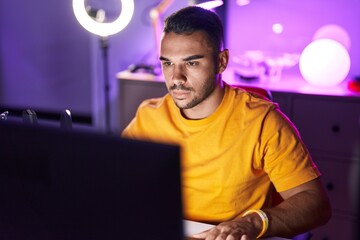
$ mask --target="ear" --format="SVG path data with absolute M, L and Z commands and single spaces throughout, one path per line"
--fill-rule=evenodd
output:
M 220 74 L 225 71 L 226 68 L 228 64 L 229 58 L 229 53 L 228 49 L 225 49 L 219 53 L 218 58 L 218 72 L 216 73 Z

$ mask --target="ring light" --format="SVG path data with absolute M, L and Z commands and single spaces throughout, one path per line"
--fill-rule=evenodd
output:
M 134 11 L 134 0 L 120 0 L 122 8 L 120 14 L 118 18 L 112 22 L 103 22 L 105 16 L 102 18 L 93 19 L 88 12 L 85 6 L 85 0 L 72 0 L 74 14 L 80 25 L 88 31 L 94 34 L 99 36 L 100 44 L 101 47 L 104 67 L 104 79 L 103 77 L 104 85 L 104 90 L 105 122 L 105 127 L 106 133 L 110 134 L 111 132 L 110 100 L 110 83 L 109 74 L 108 53 L 108 49 L 109 45 L 108 40 L 108 36 L 115 34 L 119 32 L 125 28 L 129 23 L 133 15 Z
M 73 0 L 73 9 L 75 16 L 78 21 L 85 29 L 94 34 L 102 37 L 106 37 L 115 34 L 119 32 L 127 26 L 131 19 L 133 15 L 134 11 L 134 0 L 120 0 L 122 5 L 122 9 L 120 14 L 118 18 L 112 22 L 104 23 L 98 22 L 89 16 L 86 9 L 84 5 L 85 0 Z

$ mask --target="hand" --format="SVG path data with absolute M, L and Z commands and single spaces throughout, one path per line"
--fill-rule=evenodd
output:
M 218 225 L 208 230 L 192 236 L 192 237 L 197 239 L 214 240 L 255 240 L 262 228 L 261 220 L 257 214 L 250 214 L 246 216 L 236 220 L 221 223 Z

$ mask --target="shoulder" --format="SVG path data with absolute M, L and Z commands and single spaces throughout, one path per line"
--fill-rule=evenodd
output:
M 249 90 L 239 87 L 234 87 L 230 86 L 229 94 L 233 96 L 234 101 L 234 105 L 235 111 L 239 113 L 246 122 L 256 124 L 260 124 L 261 127 L 267 127 L 264 129 L 287 129 L 294 133 L 298 134 L 297 130 L 294 125 L 289 119 L 281 110 L 279 107 L 279 105 L 261 94 L 257 92 Z
M 171 100 L 172 100 L 169 94 L 167 94 L 163 96 L 164 97 L 145 99 L 147 100 L 142 101 L 137 110 L 137 112 L 150 111 L 154 111 L 161 110 L 161 109 L 169 107 L 171 104 Z
M 263 93 L 256 92 L 255 90 L 242 88 L 243 87 L 232 86 L 228 86 L 228 93 L 230 97 L 229 100 L 233 102 L 234 106 L 238 109 L 242 109 L 242 111 L 248 114 L 259 114 L 263 115 L 270 111 L 278 110 L 278 104 L 277 104 L 265 96 L 265 92 Z
M 163 104 L 165 97 L 164 95 L 164 97 L 156 98 L 147 99 L 142 102 L 139 106 L 139 109 L 149 108 L 154 109 L 158 108 L 162 104 Z
M 270 94 L 267 90 L 258 88 L 256 87 L 250 87 L 234 86 L 230 86 L 231 91 L 234 91 L 236 96 L 245 98 L 248 101 L 250 101 L 262 103 L 273 104 L 273 103 L 270 99 Z
M 138 124 L 143 125 L 148 127 L 153 126 L 151 127 L 157 126 L 165 121 L 169 121 L 176 112 L 176 107 L 170 95 L 166 93 L 166 95 L 160 98 L 155 98 L 144 100 L 139 106 L 135 115 L 134 119 Z
M 164 96 L 165 97 L 148 99 L 143 101 L 138 108 L 135 116 L 133 119 L 123 132 L 121 136 L 132 138 L 140 139 L 144 140 L 161 141 L 160 136 L 163 129 L 171 123 L 172 112 L 175 111 L 172 105 L 176 105 L 172 101 L 171 97 L 168 94 Z

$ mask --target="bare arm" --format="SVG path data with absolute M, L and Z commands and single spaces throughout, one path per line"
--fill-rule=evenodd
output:
M 329 200 L 319 178 L 294 188 L 280 193 L 280 194 L 284 200 L 281 204 L 271 209 L 265 210 L 269 218 L 269 227 L 265 236 L 273 236 L 275 235 L 285 237 L 291 237 L 300 233 L 302 233 L 324 224 L 331 218 L 331 208 Z
M 264 236 L 273 236 L 286 237 L 288 238 L 307 231 L 324 224 L 330 219 L 331 213 L 330 203 L 319 178 L 294 188 L 280 193 L 284 200 L 282 203 L 273 208 L 264 210 L 269 219 L 269 226 Z M 214 239 L 219 240 L 236 239 L 240 240 L 255 239 L 261 231 L 262 227 L 262 221 L 260 217 L 257 213 L 253 213 L 232 221 L 224 222 L 213 228 L 205 232 L 195 235 L 194 237 L 202 239 Z

